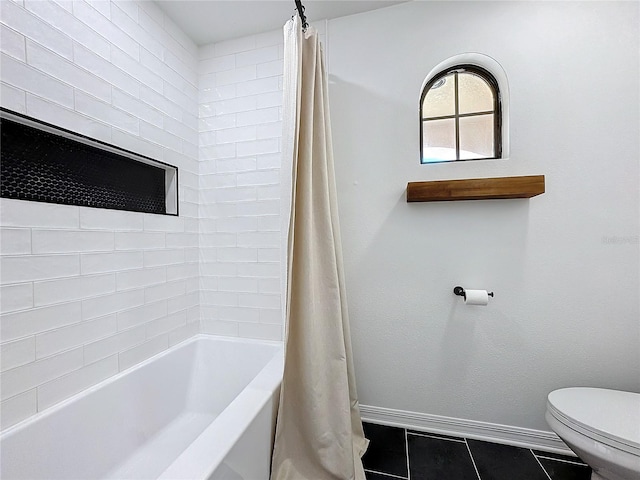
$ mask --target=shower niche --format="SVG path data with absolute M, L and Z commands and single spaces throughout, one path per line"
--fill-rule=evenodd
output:
M 67 130 L 3 108 L 0 112 L 1 149 L 0 174 L 0 197 L 14 199 L 168 215 L 178 215 L 178 171 L 176 167 Z

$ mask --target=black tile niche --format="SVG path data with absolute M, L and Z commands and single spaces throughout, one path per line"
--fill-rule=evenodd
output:
M 168 170 L 178 171 L 174 167 L 74 133 L 7 110 L 2 108 L 0 120 L 1 141 L 0 148 L 0 196 L 5 198 L 158 214 L 168 214 L 166 204 L 166 176 Z

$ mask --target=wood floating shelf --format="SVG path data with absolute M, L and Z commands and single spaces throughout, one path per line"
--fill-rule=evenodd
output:
M 468 200 L 529 198 L 545 193 L 545 175 L 534 175 L 532 176 L 523 176 L 488 178 L 436 181 L 408 182 L 406 202 L 426 202 Z

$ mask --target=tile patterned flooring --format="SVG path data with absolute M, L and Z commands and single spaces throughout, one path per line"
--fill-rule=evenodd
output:
M 419 480 L 590 480 L 591 469 L 578 458 L 534 450 L 469 439 L 409 430 L 368 423 L 364 423 L 365 436 L 370 440 L 369 448 L 363 459 L 367 480 L 391 480 L 396 479 Z

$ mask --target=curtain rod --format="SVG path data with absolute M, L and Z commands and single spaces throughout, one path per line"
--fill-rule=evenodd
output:
M 305 9 L 306 8 L 302 5 L 301 0 L 294 0 L 298 11 L 298 13 L 302 22 L 302 28 L 305 29 L 308 27 L 306 16 L 304 13 Z

